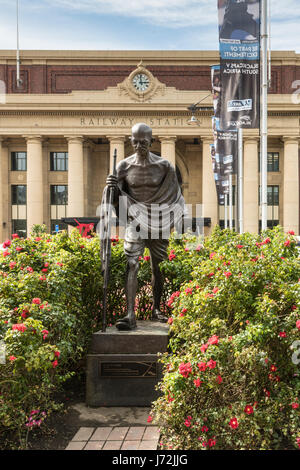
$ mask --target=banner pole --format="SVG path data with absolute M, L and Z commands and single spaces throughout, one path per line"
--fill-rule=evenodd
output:
M 224 211 L 224 229 L 227 229 L 228 227 L 228 201 L 227 194 L 225 194 Z
M 232 198 L 233 194 L 232 189 L 232 174 L 230 174 L 229 177 L 229 227 L 231 231 L 233 228 L 232 220 L 233 218 L 233 211 Z
M 238 132 L 238 203 L 239 225 L 239 232 L 240 234 L 244 233 L 244 219 L 243 202 L 244 204 L 243 195 L 243 175 L 244 171 L 243 166 L 243 129 L 239 127 Z
M 16 7 L 17 25 L 17 55 L 16 59 L 17 71 L 16 76 L 17 74 L 17 81 L 16 79 L 17 88 L 18 86 L 19 88 L 22 83 L 20 77 L 20 60 L 19 41 L 19 0 L 17 0 L 16 3 Z
M 267 157 L 268 121 L 268 68 L 268 0 L 262 0 L 261 17 L 261 55 L 262 71 L 261 104 L 261 123 L 260 127 L 261 147 L 261 201 L 262 231 L 267 230 Z

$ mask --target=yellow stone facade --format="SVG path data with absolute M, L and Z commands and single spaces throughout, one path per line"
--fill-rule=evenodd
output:
M 130 75 L 115 86 L 108 87 L 102 91 L 74 91 L 63 94 L 29 94 L 15 93 L 7 94 L 5 102 L 0 104 L 0 242 L 11 236 L 13 214 L 11 185 L 27 185 L 27 203 L 25 213 L 28 235 L 33 224 L 46 224 L 50 230 L 51 218 L 50 185 L 68 185 L 68 205 L 64 216 L 95 216 L 107 176 L 112 168 L 112 156 L 115 148 L 118 152 L 118 160 L 130 155 L 132 150 L 129 138 L 132 125 L 143 121 L 152 127 L 155 140 L 152 149 L 176 165 L 181 174 L 183 191 L 186 202 L 195 208 L 196 204 L 203 204 L 203 216 L 212 218 L 212 227 L 204 229 L 207 235 L 222 216 L 222 208 L 218 207 L 217 198 L 211 163 L 210 146 L 213 140 L 211 128 L 211 111 L 198 111 L 199 126 L 195 127 L 188 125 L 190 114 L 187 107 L 208 95 L 210 90 L 181 90 L 167 86 L 149 72 L 151 84 L 150 90 L 143 95 L 135 93 L 131 85 Z M 268 174 L 268 185 L 279 185 L 279 198 L 278 217 L 280 225 L 299 234 L 299 127 L 300 104 L 294 102 L 289 94 L 271 94 L 269 98 L 269 113 L 268 126 L 269 136 L 268 151 L 279 153 L 279 171 Z M 136 70 L 146 70 L 150 64 L 197 65 L 209 66 L 218 62 L 218 52 L 187 52 L 149 51 L 99 52 L 97 57 L 90 52 L 81 52 L 27 51 L 22 63 L 83 64 L 87 65 L 97 63 L 112 65 L 123 64 L 136 66 Z M 258 232 L 259 224 L 259 130 L 244 131 L 244 229 Z M 68 171 L 50 171 L 50 152 L 68 152 Z M 11 152 L 27 152 L 27 171 L 11 171 Z M 278 65 L 295 61 L 300 65 L 300 56 L 292 53 L 292 59 L 281 53 L 273 53 L 273 64 Z M 0 64 L 15 64 L 10 51 L 0 51 Z M 203 100 L 202 106 L 212 106 L 212 98 Z

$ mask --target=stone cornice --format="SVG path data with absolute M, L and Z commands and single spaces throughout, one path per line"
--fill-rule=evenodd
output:
M 292 136 L 294 135 L 287 136 L 289 135 L 284 135 L 281 139 L 282 142 L 285 143 L 299 143 L 300 139 L 300 136 L 298 135 L 296 135 Z
M 112 116 L 119 117 L 146 116 L 155 116 L 170 117 L 183 116 L 189 118 L 191 114 L 189 111 L 181 110 L 174 110 L 174 108 L 167 110 L 157 111 L 157 107 L 155 110 L 144 110 L 136 109 L 132 110 L 116 111 L 113 108 L 109 110 L 101 111 L 90 109 L 92 110 L 41 110 L 43 111 L 35 110 L 0 110 L 0 116 L 92 116 Z M 268 112 L 268 117 L 300 117 L 300 110 L 298 111 L 272 111 Z M 212 117 L 212 111 L 198 111 L 196 116 L 207 117 Z

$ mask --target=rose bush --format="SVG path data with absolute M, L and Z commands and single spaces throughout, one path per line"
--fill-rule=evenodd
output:
M 101 271 L 99 238 L 83 238 L 77 230 L 73 230 L 69 236 L 66 231 L 53 236 L 45 233 L 45 227 L 36 226 L 30 238 L 22 239 L 15 235 L 3 245 L 4 250 L 0 254 L 0 340 L 4 341 L 6 350 L 6 364 L 0 364 L 0 439 L 3 447 L 15 445 L 17 437 L 21 446 L 25 447 L 28 430 L 36 423 L 41 423 L 45 418 L 45 414 L 39 419 L 30 418 L 39 414 L 32 412 L 37 410 L 48 415 L 61 407 L 54 399 L 54 394 L 64 382 L 77 372 L 84 371 L 86 354 L 93 332 L 100 330 L 102 326 L 103 280 Z M 124 284 L 126 268 L 126 258 L 123 251 L 123 243 L 115 237 L 112 242 L 111 271 L 108 298 L 108 310 L 107 323 L 112 326 L 119 317 L 124 315 L 126 306 Z M 171 261 L 167 260 L 163 265 L 164 274 L 167 278 L 164 296 L 165 300 L 174 287 L 178 290 L 185 274 L 190 276 L 191 269 L 190 260 L 195 258 L 188 255 L 183 248 L 185 241 L 177 241 L 171 242 L 170 252 L 177 253 Z M 146 251 L 144 257 L 140 260 L 139 285 L 136 313 L 139 318 L 149 319 L 151 312 L 151 269 L 149 255 Z
M 194 265 L 191 282 L 182 284 L 181 289 L 172 295 L 171 338 L 171 353 L 163 355 L 161 359 L 164 365 L 164 377 L 159 386 L 162 395 L 153 405 L 152 414 L 160 427 L 162 436 L 161 445 L 163 449 L 261 449 L 299 448 L 300 442 L 300 373 L 299 368 L 300 350 L 300 264 L 294 234 L 285 234 L 279 227 L 260 236 L 249 234 L 239 235 L 232 232 L 216 229 L 211 237 L 205 241 L 202 252 L 203 260 Z M 292 348 L 298 346 L 298 355 Z
M 24 424 L 29 421 L 31 411 L 38 408 L 47 414 L 60 407 L 53 399 L 53 394 L 61 384 L 72 376 L 83 364 L 82 360 L 93 332 L 97 326 L 101 303 L 102 280 L 99 255 L 99 242 L 96 238 L 88 240 L 81 237 L 76 229 L 69 237 L 65 231 L 53 237 L 36 227 L 34 236 L 25 240 L 13 235 L 13 240 L 7 240 L 4 245 L 4 250 L 0 256 L 0 337 L 4 342 L 6 351 L 6 364 L 0 365 L 0 439 L 14 442 L 18 434 L 20 445 L 24 447 L 24 433 L 28 431 Z

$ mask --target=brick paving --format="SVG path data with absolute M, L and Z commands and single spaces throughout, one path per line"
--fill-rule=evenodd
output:
M 155 426 L 132 426 L 130 427 L 120 426 L 114 427 L 81 427 L 74 436 L 73 438 L 66 448 L 66 450 L 157 450 L 159 438 L 159 429 Z

